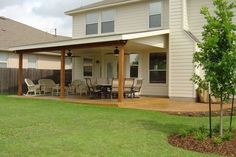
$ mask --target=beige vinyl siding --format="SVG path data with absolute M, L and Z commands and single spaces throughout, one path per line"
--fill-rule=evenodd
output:
M 119 34 L 124 33 L 139 32 L 151 30 L 149 28 L 149 1 L 142 1 L 144 2 L 139 2 L 120 6 L 116 7 L 106 8 L 101 10 L 93 11 L 92 12 L 97 12 L 101 15 L 101 11 L 109 10 L 113 9 L 115 12 L 115 32 L 113 33 L 107 33 L 110 34 Z M 86 14 L 91 13 L 91 12 L 84 12 L 86 13 L 76 14 L 73 17 L 73 38 L 80 38 L 87 37 L 85 34 L 85 22 Z M 163 11 L 162 18 L 162 23 L 163 27 L 157 29 L 168 29 L 169 27 L 169 0 L 162 0 L 163 4 L 162 7 Z M 103 35 L 105 34 L 101 34 L 101 28 L 100 24 L 99 25 L 98 35 Z M 99 23 L 101 23 L 101 18 L 99 18 Z
M 190 79 L 194 71 L 193 65 L 192 62 L 192 57 L 193 53 L 195 50 L 195 46 L 194 42 L 190 39 L 184 31 L 183 29 L 184 24 L 183 20 L 184 20 L 183 14 L 184 16 L 183 6 L 184 8 L 184 1 L 182 0 L 173 0 L 171 1 L 170 2 L 170 27 L 169 48 L 170 48 L 169 53 L 169 69 L 170 67 L 169 74 L 169 97 L 173 97 L 194 98 L 195 96 L 194 86 Z
M 72 30 L 73 28 L 72 33 L 73 31 L 72 36 L 73 38 L 77 38 L 85 36 L 86 32 L 85 34 L 86 30 L 85 32 L 86 25 L 85 27 L 86 23 L 85 19 L 86 15 L 86 14 L 77 14 L 73 16 L 73 24 L 72 28 L 73 26 Z
M 58 56 L 41 55 L 36 55 L 37 59 L 37 69 L 49 69 L 53 70 L 60 69 L 61 65 L 60 61 L 60 57 Z M 14 53 L 9 53 L 9 55 L 7 63 L 7 68 L 18 68 L 19 64 L 18 66 L 19 62 L 18 55 Z M 23 55 L 23 68 L 27 68 L 28 66 L 28 55 L 24 54 L 26 55 Z
M 83 79 L 83 62 L 82 58 L 73 58 L 73 62 L 72 73 L 72 80 Z
M 214 7 L 211 0 L 197 0 L 199 1 L 193 0 L 188 0 L 188 14 L 190 29 L 195 36 L 199 39 L 201 40 L 202 38 L 201 32 L 203 31 L 202 27 L 205 23 L 206 22 L 203 16 L 203 15 L 200 14 L 200 9 L 204 6 L 205 6 L 209 7 L 211 12 L 213 12 L 213 7 Z M 235 16 L 233 19 L 233 20 L 236 24 L 236 9 L 234 10 Z
M 202 27 L 206 21 L 205 20 L 203 16 L 203 15 L 200 14 L 200 11 L 201 7 L 206 6 L 213 8 L 212 1 L 210 0 L 197 0 L 199 1 L 193 0 L 188 0 L 188 12 L 189 24 L 191 32 L 200 40 L 202 39 L 201 32 L 203 31 Z
M 168 95 L 168 75 L 167 78 L 167 83 L 165 84 L 150 84 L 149 81 L 149 54 L 155 52 L 164 52 L 168 50 L 164 50 L 154 51 L 146 50 L 146 52 L 144 52 L 140 53 L 140 67 L 139 65 L 140 78 L 144 79 L 143 80 L 143 84 L 141 93 L 142 95 L 157 96 L 163 96 L 167 97 Z M 167 70 L 167 76 L 168 74 L 168 68 Z M 168 53 L 167 54 L 168 56 Z

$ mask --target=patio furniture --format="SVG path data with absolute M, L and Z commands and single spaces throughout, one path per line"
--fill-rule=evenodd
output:
M 125 97 L 130 96 L 132 99 L 133 97 L 133 90 L 134 82 L 134 78 L 126 78 L 124 82 L 124 95 Z
M 105 98 L 109 98 L 110 93 L 112 85 L 111 84 L 107 84 L 103 83 L 104 84 L 97 84 L 96 89 L 99 89 L 101 92 L 101 97 L 104 96 Z
M 133 97 L 135 98 L 137 95 L 139 97 L 141 93 L 140 94 L 143 82 L 143 79 L 137 79 L 137 80 L 133 88 Z
M 112 82 L 112 84 L 110 94 L 110 98 L 113 99 L 113 96 L 116 95 L 117 96 L 118 95 L 119 85 L 119 80 L 118 79 L 114 79 L 113 77 Z
M 27 86 L 28 90 L 26 94 L 26 95 L 30 95 L 31 93 L 35 95 L 40 94 L 41 93 L 40 89 L 40 85 L 35 85 L 32 80 L 31 80 L 27 78 L 24 79 L 24 80 Z
M 73 95 L 77 94 L 76 89 L 80 86 L 81 82 L 80 80 L 73 80 L 71 84 L 69 84 L 69 88 L 68 89 L 69 91 L 68 92 Z
M 89 95 L 93 97 L 91 98 L 96 98 L 101 97 L 101 90 L 97 90 L 96 88 L 92 83 L 92 82 L 91 78 L 85 78 L 86 83 Z
M 61 89 L 59 85 L 55 85 L 57 86 L 52 87 L 52 96 L 59 96 L 60 94 L 60 89 Z M 69 93 L 69 87 L 64 86 L 66 87 L 64 87 L 65 91 L 65 94 L 68 95 Z
M 56 86 L 60 86 L 53 81 L 54 80 L 48 79 L 40 79 L 38 82 L 41 88 L 41 92 L 43 92 L 43 94 L 52 93 L 52 88 Z
M 76 95 L 80 95 L 80 96 L 84 94 L 87 95 L 88 91 L 87 86 L 85 82 L 86 81 L 79 80 L 80 83 L 79 86 L 77 86 L 75 90 L 76 94 Z

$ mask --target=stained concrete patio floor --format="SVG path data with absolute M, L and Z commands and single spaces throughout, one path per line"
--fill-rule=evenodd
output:
M 133 99 L 129 98 L 124 100 L 124 102 L 120 103 L 115 99 L 91 99 L 87 97 L 73 96 L 67 96 L 66 98 L 62 99 L 58 97 L 54 96 L 24 96 L 20 98 L 24 98 L 42 99 L 47 100 L 58 100 L 82 104 L 96 105 L 103 106 L 108 106 L 124 108 L 131 108 L 136 109 L 151 110 L 164 112 L 177 113 L 182 113 L 182 112 L 186 113 L 191 112 L 206 112 L 210 109 L 207 103 L 197 103 L 193 102 L 172 100 L 167 98 L 147 97 L 135 98 Z M 219 111 L 220 109 L 220 105 L 218 104 L 212 104 L 212 111 Z M 228 104 L 226 104 L 225 106 L 224 104 L 224 109 L 228 109 L 232 106 Z

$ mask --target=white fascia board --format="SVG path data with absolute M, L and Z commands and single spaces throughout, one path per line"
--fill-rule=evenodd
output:
M 130 40 L 135 39 L 148 37 L 161 35 L 168 34 L 171 32 L 168 30 L 157 30 L 155 31 L 143 32 L 139 33 L 127 34 L 122 35 L 122 39 L 125 40 Z
M 117 6 L 125 4 L 127 4 L 142 1 L 140 0 L 133 0 L 131 1 L 125 2 L 115 3 L 104 5 L 94 7 L 88 8 L 87 8 L 80 10 L 80 8 L 78 8 L 64 12 L 66 13 L 63 14 L 67 15 L 71 15 L 79 13 L 81 13 L 94 10 L 99 9 L 110 7 Z
M 7 49 L 0 49 L 0 51 L 9 52 L 11 51 Z

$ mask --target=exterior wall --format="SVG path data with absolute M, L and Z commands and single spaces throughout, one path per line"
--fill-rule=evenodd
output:
M 187 19 L 184 18 L 184 10 L 183 12 L 184 4 L 184 0 L 171 0 L 170 3 L 170 33 L 171 31 L 169 38 L 169 69 L 170 67 L 169 74 L 169 97 L 174 98 L 178 97 L 179 98 L 195 98 L 195 92 L 193 83 L 190 80 L 194 71 L 194 69 L 192 61 L 193 53 L 195 50 L 195 46 L 194 42 L 190 39 L 184 31 L 184 20 L 186 23 Z
M 108 10 L 113 9 L 115 10 L 115 32 L 113 33 L 107 33 L 110 34 L 118 34 L 136 32 L 140 32 L 144 31 L 153 30 L 154 29 L 149 29 L 148 22 L 149 24 L 149 1 L 144 1 L 142 2 L 134 3 L 126 5 L 119 6 L 115 8 L 107 8 Z M 86 14 L 90 12 L 84 12 L 86 13 L 75 14 L 73 17 L 73 38 L 82 38 L 87 36 L 85 34 Z M 169 0 L 162 0 L 163 4 L 162 9 L 163 7 L 163 11 L 162 20 L 163 20 L 162 24 L 163 24 L 162 28 L 158 28 L 161 29 L 168 29 L 169 27 Z M 106 9 L 102 9 L 102 10 L 93 11 L 91 12 L 96 12 L 101 13 L 101 11 L 103 10 L 105 11 Z M 101 34 L 101 33 L 97 35 L 108 35 L 106 34 Z M 101 27 L 99 26 L 99 31 Z M 101 21 L 101 19 L 98 20 Z
M 137 52 L 139 55 L 139 78 L 141 78 L 144 80 L 141 93 L 142 95 L 159 96 L 163 96 L 167 97 L 168 95 L 168 78 L 166 84 L 150 84 L 149 81 L 149 54 L 155 52 L 160 52 L 167 53 L 167 57 L 168 55 L 168 50 L 166 49 L 154 49 L 156 50 L 148 49 L 144 49 L 146 50 L 132 51 L 133 52 Z M 90 54 L 80 54 L 81 58 L 74 58 L 73 61 L 73 68 L 72 72 L 73 78 L 71 79 L 75 80 L 77 79 L 84 80 L 83 71 L 83 59 L 85 56 L 89 56 L 93 58 L 94 59 L 93 74 L 93 79 L 100 78 L 107 79 L 106 74 L 106 65 L 107 61 L 112 62 L 113 64 L 114 77 L 117 76 L 117 71 L 116 66 L 118 62 L 117 57 L 116 57 L 112 55 L 108 56 L 101 52 L 100 54 L 90 52 L 92 53 Z M 131 77 L 129 75 L 129 68 L 130 68 L 128 56 L 126 56 L 125 63 L 125 77 L 127 78 Z M 100 64 L 96 64 L 96 60 L 100 60 Z M 167 70 L 167 79 L 168 77 L 168 68 Z M 125 52 L 129 53 L 129 50 Z
M 200 14 L 200 11 L 201 7 L 206 6 L 212 9 L 209 10 L 212 12 L 213 12 L 213 7 L 214 7 L 211 0 L 197 0 L 199 1 L 193 0 L 188 0 L 188 14 L 190 29 L 193 34 L 199 39 L 201 40 L 202 38 L 201 31 L 202 33 L 202 27 L 206 21 L 205 20 L 203 16 L 203 15 Z M 236 24 L 236 8 L 234 12 L 235 14 L 235 18 L 234 16 L 233 20 Z
M 140 53 L 140 61 L 139 72 L 140 76 L 138 76 L 144 80 L 143 83 L 141 94 L 143 95 L 156 96 L 162 96 L 167 97 L 168 95 L 168 75 L 167 78 L 167 83 L 165 84 L 153 84 L 149 83 L 149 54 L 153 52 L 158 52 L 158 51 L 152 51 L 146 50 L 146 52 L 144 52 Z M 168 68 L 167 70 L 167 76 L 168 74 Z M 167 58 L 168 56 L 168 51 L 167 53 Z M 159 52 L 163 52 L 164 51 L 160 51 Z
M 37 69 L 49 69 L 53 70 L 60 69 L 61 65 L 60 60 L 60 56 L 56 56 L 40 55 L 36 55 L 37 59 Z M 8 53 L 7 68 L 18 68 L 19 64 L 18 54 L 12 53 Z M 26 54 L 24 55 L 23 56 L 23 66 L 24 68 L 28 68 L 28 55 Z

